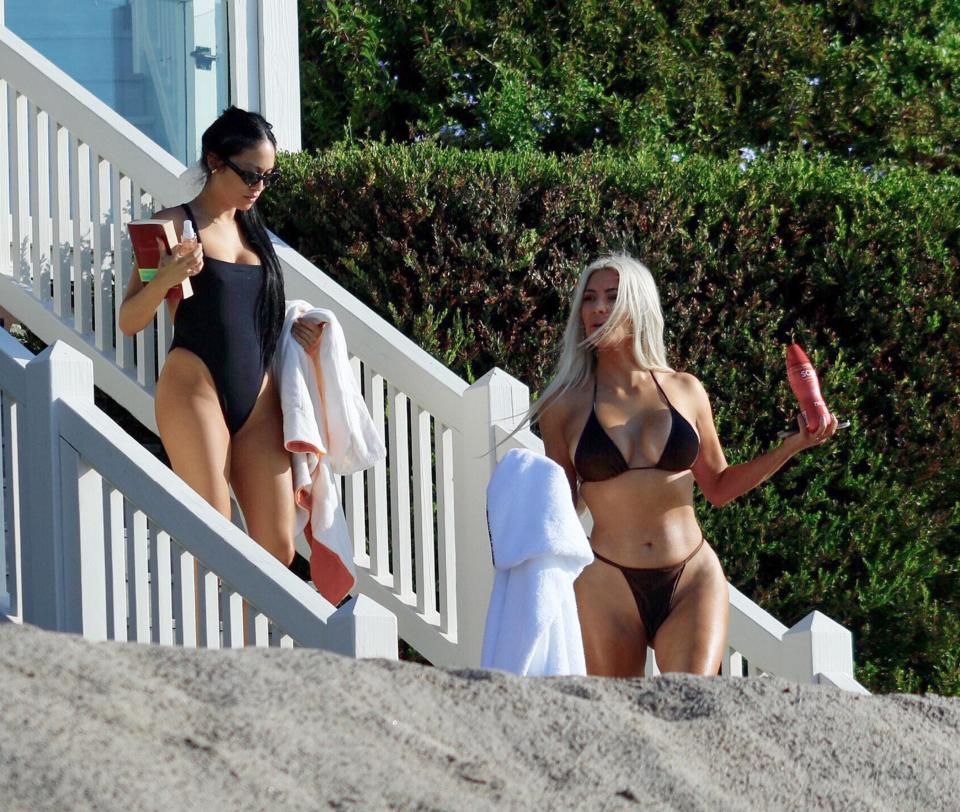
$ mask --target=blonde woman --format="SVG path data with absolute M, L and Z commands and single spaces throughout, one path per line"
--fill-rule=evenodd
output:
M 565 469 L 575 504 L 582 497 L 594 520 L 591 542 L 597 560 L 584 570 L 575 587 L 589 674 L 612 676 L 643 675 L 648 644 L 655 652 L 660 670 L 717 675 L 728 637 L 728 584 L 715 551 L 704 539 L 693 510 L 693 486 L 696 482 L 710 503 L 720 507 L 762 483 L 799 451 L 830 439 L 838 426 L 834 416 L 810 432 L 803 426 L 771 451 L 741 465 L 728 465 L 717 434 L 707 393 L 695 376 L 668 367 L 663 340 L 664 321 L 654 280 L 648 268 L 627 255 L 610 255 L 586 267 L 576 286 L 556 376 L 531 411 L 531 420 L 538 420 L 548 456 Z

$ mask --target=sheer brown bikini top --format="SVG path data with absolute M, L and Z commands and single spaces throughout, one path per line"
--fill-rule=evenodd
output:
M 673 407 L 653 373 L 650 372 L 660 395 L 667 405 L 671 416 L 671 429 L 665 446 L 658 460 L 654 465 L 631 468 L 598 419 L 596 412 L 597 380 L 594 381 L 593 403 L 590 414 L 579 439 L 574 456 L 574 466 L 581 480 L 590 482 L 610 479 L 630 470 L 661 470 L 674 472 L 690 469 L 698 457 L 700 444 L 699 437 L 689 422 Z

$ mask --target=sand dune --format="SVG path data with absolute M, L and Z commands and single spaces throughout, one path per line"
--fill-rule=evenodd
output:
M 521 679 L 500 673 L 433 669 L 412 664 L 349 660 L 318 651 L 195 651 L 114 643 L 95 644 L 26 627 L 0 623 L 0 808 L 5 810 L 70 809 L 444 809 L 960 809 L 960 699 L 896 695 L 867 697 L 773 679 L 711 679 L 677 676 L 625 681 L 590 678 Z

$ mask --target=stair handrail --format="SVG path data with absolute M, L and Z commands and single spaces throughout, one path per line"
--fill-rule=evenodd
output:
M 29 359 L 4 330 L 0 330 L 0 391 L 19 405 L 15 421 L 5 421 L 4 450 L 14 437 L 20 453 L 4 468 L 4 485 L 19 493 L 17 558 L 1 557 L 18 574 L 20 619 L 48 629 L 78 633 L 95 640 L 131 638 L 149 642 L 207 646 L 281 645 L 285 635 L 298 644 L 359 656 L 397 657 L 396 619 L 364 598 L 338 610 L 246 535 L 115 424 L 93 401 L 93 370 L 91 360 L 62 342 Z M 129 613 L 130 626 L 116 619 Z M 194 635 L 199 614 L 201 635 Z

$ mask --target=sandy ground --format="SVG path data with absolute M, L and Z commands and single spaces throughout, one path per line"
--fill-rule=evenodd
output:
M 0 623 L 0 810 L 375 809 L 753 809 L 960 809 L 960 699 L 898 695 L 867 697 L 768 678 L 734 680 L 670 675 L 645 681 L 584 678 L 522 679 L 496 672 L 442 670 L 405 663 L 350 660 L 322 652 L 297 650 L 200 651 L 111 643 L 95 644 L 26 627 Z

